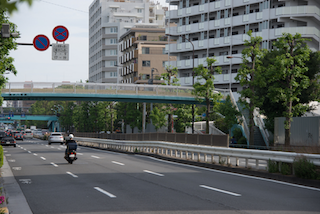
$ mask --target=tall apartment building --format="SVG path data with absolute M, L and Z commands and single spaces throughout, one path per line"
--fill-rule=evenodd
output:
M 241 86 L 234 80 L 241 63 L 241 52 L 244 47 L 244 41 L 249 38 L 246 34 L 250 29 L 253 33 L 253 36 L 259 36 L 263 37 L 262 48 L 271 49 L 273 40 L 274 41 L 284 33 L 289 33 L 293 34 L 300 33 L 305 38 L 312 39 L 308 44 L 313 51 L 319 51 L 320 33 L 320 0 L 167 0 L 170 6 L 175 5 L 176 9 L 167 11 L 165 20 L 178 26 L 166 28 L 166 34 L 174 35 L 171 38 L 177 39 L 177 44 L 168 44 L 165 49 L 169 55 L 177 56 L 177 62 L 170 62 L 171 65 L 176 66 L 179 70 L 180 85 L 192 85 L 192 64 L 193 51 L 195 56 L 194 67 L 196 67 L 200 64 L 205 64 L 205 58 L 214 56 L 217 60 L 217 65 L 222 67 L 223 73 L 215 76 L 215 84 L 217 88 L 232 89 L 232 91 L 241 90 Z M 194 52 L 191 44 L 186 38 L 190 39 L 194 46 Z M 228 60 L 227 56 L 233 56 L 234 58 Z
M 165 19 L 164 17 L 165 13 L 165 9 L 160 5 L 149 1 L 151 0 L 94 0 L 89 7 L 89 82 L 112 83 L 116 83 L 120 81 L 118 73 L 118 61 L 120 54 L 118 50 L 118 41 L 121 35 L 128 31 L 137 23 L 149 23 L 149 25 L 160 26 L 164 27 Z
M 165 28 L 159 28 L 141 24 L 142 25 L 137 25 L 121 36 L 119 42 L 119 49 L 122 54 L 119 59 L 120 64 L 123 68 L 120 68 L 120 74 L 122 78 L 122 83 L 148 83 L 148 80 L 151 79 L 151 72 L 154 74 L 153 79 L 155 79 L 155 76 L 161 76 L 161 74 L 165 72 L 165 62 L 168 61 L 168 56 L 165 52 L 165 46 L 168 42 L 168 37 L 165 36 Z M 157 80 L 154 80 L 154 85 L 161 82 Z M 176 60 L 176 57 L 171 57 L 171 60 Z

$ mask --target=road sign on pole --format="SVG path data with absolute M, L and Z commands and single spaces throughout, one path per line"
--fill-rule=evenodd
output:
M 58 26 L 54 28 L 52 34 L 53 34 L 53 38 L 57 41 L 59 42 L 63 42 L 67 40 L 69 35 L 68 29 L 66 27 L 62 26 Z
M 52 60 L 57 60 L 68 61 L 69 59 L 69 44 L 52 44 Z
M 44 51 L 47 50 L 50 45 L 50 41 L 49 41 L 48 37 L 47 37 L 44 35 L 38 35 L 34 38 L 33 43 L 34 47 L 38 50 L 40 51 Z

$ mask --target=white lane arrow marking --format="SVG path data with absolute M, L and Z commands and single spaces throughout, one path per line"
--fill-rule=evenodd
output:
M 241 194 L 239 194 L 223 190 L 211 187 L 204 185 L 200 185 L 200 187 L 215 191 L 231 195 L 236 196 L 241 196 Z

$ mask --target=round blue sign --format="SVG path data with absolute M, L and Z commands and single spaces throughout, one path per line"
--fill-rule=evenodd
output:
M 62 26 L 58 26 L 54 28 L 52 34 L 53 34 L 53 38 L 57 41 L 59 42 L 63 42 L 67 40 L 69 35 L 68 29 L 66 27 Z
M 34 38 L 33 43 L 34 46 L 37 50 L 42 51 L 47 50 L 50 45 L 50 41 L 49 41 L 48 37 L 47 37 L 44 35 L 38 35 Z

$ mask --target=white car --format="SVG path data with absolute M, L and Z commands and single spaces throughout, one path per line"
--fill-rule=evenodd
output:
M 29 129 L 26 129 L 25 132 L 24 138 L 27 139 L 27 138 L 31 138 L 32 140 L 33 136 L 33 132 Z
M 52 132 L 48 138 L 48 144 L 51 145 L 51 143 L 60 143 L 62 145 L 64 142 L 64 138 L 62 134 L 63 133 L 57 132 Z

